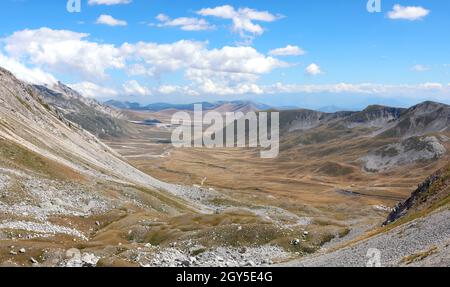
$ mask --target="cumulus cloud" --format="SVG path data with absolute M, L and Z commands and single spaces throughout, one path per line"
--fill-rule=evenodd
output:
M 414 21 L 423 19 L 425 17 L 430 14 L 430 11 L 422 7 L 418 6 L 402 6 L 398 4 L 397 3 L 389 13 L 388 11 L 388 18 L 395 20 L 407 20 Z
M 8 70 L 14 74 L 17 78 L 21 80 L 31 84 L 46 85 L 51 86 L 57 83 L 57 81 L 54 76 L 41 70 L 41 69 L 36 67 L 32 68 L 27 67 L 21 63 L 4 55 L 0 53 L 0 66 Z
M 128 81 L 123 84 L 123 90 L 125 95 L 134 96 L 146 96 L 151 94 L 151 92 L 149 88 L 143 86 L 140 84 L 135 80 L 130 80 L 132 81 Z
M 320 66 L 314 63 L 312 63 L 306 67 L 305 72 L 309 75 L 315 76 L 321 74 L 322 72 Z
M 89 0 L 88 3 L 90 5 L 107 5 L 107 6 L 123 4 L 128 4 L 132 2 L 132 0 Z
M 111 26 L 126 26 L 128 25 L 126 21 L 116 19 L 110 15 L 101 14 L 96 21 L 97 24 L 101 24 Z
M 260 75 L 268 73 L 277 68 L 284 67 L 288 64 L 274 58 L 265 56 L 252 47 L 232 47 L 228 46 L 218 49 L 208 49 L 205 42 L 189 41 L 183 40 L 170 44 L 162 44 L 142 42 L 134 44 L 126 44 L 122 46 L 122 52 L 139 59 L 140 63 L 132 66 L 132 73 L 136 75 L 143 74 L 156 76 L 163 73 L 172 72 L 180 70 L 197 70 L 206 72 L 210 75 L 217 73 L 223 73 L 232 74 L 234 78 L 247 77 L 246 74 L 255 75 Z
M 35 30 L 24 30 L 16 32 L 4 39 L 6 54 L 16 60 L 56 74 L 63 73 L 80 76 L 82 82 L 104 82 L 108 77 L 110 70 L 123 70 L 130 76 L 145 76 L 159 78 L 166 73 L 184 72 L 185 78 L 209 91 L 224 89 L 228 86 L 242 90 L 252 90 L 257 91 L 254 84 L 263 74 L 267 74 L 278 68 L 288 67 L 288 64 L 273 57 L 262 54 L 252 47 L 236 46 L 226 46 L 221 48 L 209 49 L 207 43 L 203 42 L 182 40 L 174 43 L 164 44 L 145 42 L 127 43 L 117 46 L 110 44 L 100 44 L 89 40 L 89 34 L 63 30 L 54 30 L 47 28 L 43 28 Z
M 192 68 L 187 70 L 185 74 L 186 78 L 192 81 L 193 85 L 196 90 L 196 93 L 203 94 L 226 95 L 259 94 L 263 93 L 263 91 L 257 84 L 257 80 L 259 79 L 259 75 L 246 73 L 235 73 L 221 72 L 208 70 L 194 69 Z
M 178 91 L 179 89 L 179 87 L 172 85 L 163 85 L 158 88 L 158 92 L 162 94 L 172 94 Z
M 215 26 L 210 24 L 204 19 L 195 18 L 183 17 L 172 19 L 164 14 L 160 14 L 155 18 L 161 22 L 155 25 L 158 27 L 178 27 L 182 30 L 187 31 L 195 31 L 210 30 L 215 28 Z
M 272 49 L 274 50 L 269 51 L 269 55 L 278 56 L 297 56 L 304 55 L 306 52 L 301 48 L 297 46 L 287 45 L 286 47 L 282 48 Z
M 253 36 L 257 36 L 263 34 L 265 30 L 260 24 L 253 23 L 257 21 L 262 22 L 273 22 L 281 18 L 281 15 L 275 15 L 267 11 L 260 11 L 248 8 L 243 8 L 235 9 L 233 6 L 227 5 L 211 8 L 207 8 L 197 11 L 198 14 L 204 16 L 210 16 L 224 19 L 228 19 L 232 21 L 232 30 L 237 33 L 238 33 L 243 37 L 247 37 L 248 33 Z
M 228 46 L 218 49 L 207 49 L 206 43 L 193 41 L 180 41 L 170 44 L 161 44 L 140 42 L 136 44 L 128 44 L 123 46 L 123 50 L 128 54 L 132 55 L 140 59 L 141 63 L 133 66 L 130 73 L 137 74 L 157 76 L 163 73 L 179 71 L 180 70 L 184 71 L 185 78 L 195 85 L 196 89 L 183 90 L 184 93 L 195 94 L 201 93 L 212 94 L 240 94 L 252 91 L 256 93 L 261 93 L 255 84 L 261 75 L 269 73 L 274 69 L 287 66 L 287 64 L 275 58 L 265 56 L 252 47 L 232 47 Z M 180 91 L 180 88 L 172 89 L 164 89 L 164 93 Z
M 84 78 L 91 78 L 98 79 L 107 77 L 106 71 L 113 68 L 120 69 L 125 67 L 125 59 L 119 50 L 113 45 L 91 42 L 87 40 L 88 34 L 75 32 L 64 30 L 54 30 L 47 28 L 42 28 L 35 30 L 24 30 L 16 32 L 4 39 L 5 45 L 4 49 L 10 57 L 24 61 L 37 66 L 44 67 L 51 72 L 55 73 L 60 72 L 68 72 L 73 75 L 77 73 Z
M 82 95 L 85 97 L 92 98 L 109 98 L 114 97 L 118 95 L 118 93 L 116 90 L 106 87 L 100 86 L 94 83 L 90 82 L 79 82 L 81 83 L 72 84 L 68 86 L 77 91 Z
M 426 83 L 414 85 L 402 85 L 392 86 L 377 84 L 349 84 L 345 83 L 325 85 L 295 85 L 284 84 L 262 85 L 258 82 L 262 76 L 280 68 L 289 67 L 289 64 L 274 57 L 261 53 L 253 47 L 243 46 L 228 46 L 211 49 L 206 42 L 181 40 L 177 42 L 165 44 L 147 42 L 127 43 L 118 46 L 110 44 L 102 44 L 91 41 L 88 34 L 70 31 L 43 28 L 35 30 L 24 30 L 16 32 L 3 39 L 5 55 L 0 53 L 0 64 L 17 74 L 19 78 L 34 83 L 55 83 L 55 79 L 50 73 L 57 75 L 61 74 L 70 75 L 79 74 L 81 78 L 78 83 L 70 85 L 87 97 L 110 98 L 121 94 L 142 96 L 151 95 L 166 95 L 171 94 L 195 96 L 200 95 L 228 95 L 296 93 L 345 93 L 382 95 L 387 94 L 428 94 L 448 93 L 450 88 L 440 83 Z M 168 73 L 180 73 L 188 83 L 182 85 L 164 85 L 149 87 L 143 85 L 131 78 L 124 82 L 115 83 L 115 89 L 105 87 L 109 73 L 113 69 L 125 71 L 131 77 L 140 75 L 157 78 L 158 82 L 164 82 L 159 78 Z M 316 75 L 322 73 L 321 68 L 316 64 L 311 64 L 306 69 L 307 74 Z M 288 46 L 274 54 L 290 54 L 294 50 Z

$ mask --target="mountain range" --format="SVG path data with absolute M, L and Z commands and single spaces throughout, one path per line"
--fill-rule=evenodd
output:
M 52 87 L 30 85 L 17 79 L 11 72 L 0 68 L 0 266 L 268 266 L 286 261 L 290 264 L 309 266 L 363 264 L 367 249 L 366 242 L 392 255 L 388 263 L 396 266 L 404 264 L 420 264 L 417 258 L 426 259 L 424 264 L 441 265 L 448 258 L 448 226 L 450 106 L 433 102 L 425 102 L 407 109 L 372 105 L 362 111 L 336 112 L 331 113 L 300 109 L 280 111 L 281 145 L 280 158 L 262 161 L 254 157 L 255 152 L 244 149 L 218 150 L 189 149 L 173 150 L 164 145 L 164 154 L 143 159 L 168 132 L 153 126 L 134 126 L 129 113 L 82 97 L 79 93 L 60 83 Z M 266 110 L 270 107 L 249 102 L 220 102 L 205 105 L 207 109 L 221 112 Z M 173 106 L 162 104 L 141 109 L 127 103 L 125 109 L 135 109 L 151 118 L 153 113 L 170 109 L 192 110 L 192 105 Z M 103 142 L 118 140 L 119 148 L 133 152 L 127 157 Z M 337 252 L 312 254 L 328 244 Z M 135 136 L 138 128 L 146 131 L 141 138 L 129 138 L 130 132 Z M 411 185 L 423 182 L 410 197 Z M 383 222 L 387 224 L 383 229 L 369 227 Z M 143 149 L 144 153 L 134 151 L 133 144 Z M 290 261 L 300 255 L 301 261 Z M 426 229 L 425 235 L 417 225 Z
M 247 112 L 252 111 L 267 110 L 271 108 L 270 106 L 264 104 L 256 103 L 249 101 L 221 101 L 210 103 L 212 102 L 201 102 L 189 104 L 179 104 L 159 103 L 155 103 L 143 106 L 139 103 L 123 102 L 113 100 L 109 100 L 104 103 L 105 105 L 115 107 L 115 108 L 139 111 L 143 111 L 158 112 L 166 110 L 178 110 L 193 111 L 195 105 L 202 105 L 203 110 L 207 111 L 216 110 L 222 112 Z

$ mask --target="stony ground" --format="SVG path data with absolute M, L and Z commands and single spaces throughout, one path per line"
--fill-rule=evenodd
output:
M 320 254 L 284 264 L 281 266 L 303 266 L 307 267 L 318 266 L 330 267 L 339 266 L 345 266 L 362 267 L 367 266 L 370 258 L 373 258 L 373 250 L 380 250 L 381 259 L 381 266 L 449 266 L 450 260 L 449 243 L 450 245 L 450 210 L 446 209 L 435 213 L 427 217 L 418 219 L 398 227 L 384 234 L 379 235 L 351 246 L 330 253 Z
M 184 252 L 175 248 L 151 250 L 151 246 L 149 247 L 152 252 L 152 256 L 146 259 L 146 250 L 141 250 L 138 254 L 141 258 L 141 266 L 146 267 L 244 267 L 269 266 L 273 264 L 273 260 L 281 260 L 289 258 L 291 255 L 279 247 L 266 245 L 268 246 L 264 246 L 247 248 L 241 248 L 219 247 L 196 254 L 203 247 L 199 246 L 192 247 L 190 251 Z

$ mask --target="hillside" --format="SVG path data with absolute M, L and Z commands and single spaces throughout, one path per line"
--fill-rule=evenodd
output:
M 126 245 L 128 229 L 139 226 L 138 221 L 146 218 L 161 219 L 187 212 L 195 212 L 197 207 L 173 195 L 179 191 L 180 187 L 169 185 L 154 179 L 132 167 L 117 154 L 90 133 L 74 125 L 56 110 L 44 102 L 38 90 L 31 86 L 19 81 L 8 71 L 0 69 L 0 249 L 0 265 L 42 264 L 50 266 L 66 264 L 65 251 L 72 247 L 90 248 L 89 242 L 97 242 L 93 246 L 122 242 Z M 13 245 L 23 247 L 27 252 L 19 256 L 17 251 L 8 247 Z M 128 224 L 120 223 L 121 219 Z M 88 263 L 74 262 L 78 264 Z
M 407 197 L 406 191 L 420 180 L 427 170 L 442 166 L 448 156 L 448 132 L 441 128 L 441 117 L 448 107 L 437 103 L 432 105 L 441 113 L 427 115 L 427 125 L 414 125 L 414 136 L 388 137 L 380 133 L 382 121 L 394 127 L 407 114 L 421 118 L 418 110 L 401 111 L 384 107 L 371 107 L 361 112 L 326 113 L 307 110 L 281 111 L 281 153 L 279 158 L 263 161 L 255 159 L 255 152 L 247 150 L 171 150 L 164 139 L 170 131 L 151 126 L 137 126 L 143 137 L 123 137 L 115 144 L 114 139 L 108 143 L 121 149 L 133 165 L 74 121 L 85 112 L 113 119 L 112 125 L 123 118 L 118 112 L 83 98 L 63 85 L 51 89 L 29 85 L 18 80 L 8 71 L 0 69 L 0 264 L 7 266 L 31 265 L 40 266 L 83 266 L 110 265 L 179 266 L 185 264 L 199 266 L 228 266 L 265 265 L 289 259 L 295 254 L 306 256 L 335 241 L 348 241 L 356 233 L 381 220 L 390 206 Z M 382 162 L 383 169 L 364 170 L 364 159 L 368 155 Z M 431 227 L 445 228 L 445 213 L 423 218 L 431 221 Z M 70 260 L 64 255 L 70 248 L 78 248 L 85 259 Z M 407 247 L 401 255 L 430 246 L 419 243 L 422 237 L 416 236 L 417 245 Z M 164 154 L 144 159 L 150 147 L 156 151 L 161 144 Z M 439 245 L 446 233 L 430 230 Z M 441 192 L 426 198 L 429 203 L 441 199 Z M 227 109 L 242 109 L 248 106 L 232 106 L 222 103 Z M 141 111 L 139 117 L 150 119 L 151 113 Z M 404 166 L 415 166 L 405 175 Z M 406 213 L 419 209 L 412 204 Z M 419 127 L 423 128 L 422 135 L 416 135 Z M 420 158 L 415 155 L 433 155 Z M 100 121 L 92 118 L 93 124 Z
M 302 225 L 286 228 L 277 221 L 267 219 L 271 208 L 230 207 L 219 202 L 227 202 L 228 198 L 218 192 L 198 186 L 187 186 L 166 183 L 149 176 L 127 163 L 124 158 L 101 142 L 97 137 L 66 119 L 60 111 L 45 102 L 39 89 L 18 80 L 8 71 L 0 68 L 0 266 L 226 266 L 246 266 L 267 264 L 276 258 L 289 258 L 289 242 L 295 233 L 301 232 Z M 311 251 L 322 243 L 318 237 L 312 244 Z M 299 220 L 293 216 L 292 221 Z
M 259 156 L 259 150 L 251 149 L 203 149 L 199 148 L 171 149 L 169 157 L 156 158 L 152 163 L 142 156 L 135 156 L 130 159 L 134 165 L 154 176 L 170 182 L 182 182 L 188 185 L 197 185 L 203 183 L 210 188 L 222 191 L 233 198 L 234 202 L 256 202 L 260 205 L 271 205 L 288 211 L 298 216 L 310 218 L 313 223 L 308 227 L 313 228 L 318 224 L 324 224 L 319 229 L 333 228 L 337 225 L 351 229 L 350 238 L 375 225 L 381 225 L 390 211 L 398 202 L 406 200 L 410 195 L 412 190 L 430 174 L 446 165 L 450 157 L 450 132 L 438 128 L 425 127 L 419 134 L 406 133 L 392 138 L 382 134 L 387 128 L 397 125 L 408 116 L 415 116 L 411 109 L 379 106 L 371 106 L 361 111 L 327 113 L 304 109 L 280 111 L 280 153 L 277 158 L 262 160 Z M 430 114 L 430 121 L 437 123 L 447 120 L 440 117 L 446 113 Z M 443 111 L 450 109 L 446 104 L 433 103 Z M 121 150 L 125 155 L 131 152 Z
M 400 117 L 385 129 L 381 135 L 385 137 L 405 137 L 420 136 L 428 133 L 439 132 L 446 132 L 450 131 L 450 106 L 434 102 L 427 101 L 412 107 L 402 113 L 401 117 Z
M 449 205 L 450 201 L 450 165 L 433 174 L 422 183 L 417 188 L 406 201 L 399 203 L 389 215 L 384 225 L 392 224 L 400 220 L 410 220 L 411 218 L 423 216 L 443 206 Z
M 283 266 L 374 266 L 370 259 L 376 251 L 379 255 L 379 266 L 421 266 L 425 267 L 440 266 L 448 266 L 450 262 L 450 211 L 449 207 L 450 191 L 450 164 L 423 181 L 406 201 L 399 203 L 389 215 L 383 227 L 368 232 L 362 236 L 343 244 L 337 243 L 328 249 L 324 249 L 319 254 L 296 261 L 283 264 Z
M 443 104 L 430 102 L 426 102 L 407 109 L 379 106 L 370 106 L 359 112 L 343 112 L 329 113 L 307 110 L 280 111 L 281 133 L 281 150 L 285 153 L 295 153 L 305 148 L 310 155 L 315 150 L 323 149 L 330 150 L 329 145 L 333 144 L 341 149 L 334 148 L 334 152 L 326 156 L 339 155 L 347 152 L 359 158 L 354 158 L 350 162 L 348 156 L 346 161 L 354 165 L 359 162 L 358 167 L 368 172 L 378 173 L 404 166 L 420 163 L 421 164 L 445 158 L 448 148 L 448 140 L 450 121 L 450 106 Z
M 42 97 L 45 102 L 51 106 L 56 108 L 65 118 L 79 125 L 90 132 L 99 137 L 117 137 L 129 135 L 132 129 L 132 125 L 128 124 L 124 116 L 120 111 L 101 104 L 95 100 L 86 98 L 82 96 L 77 92 L 61 83 L 52 87 L 34 86 Z

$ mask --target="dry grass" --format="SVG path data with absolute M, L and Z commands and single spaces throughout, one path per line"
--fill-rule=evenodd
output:
M 409 265 L 416 262 L 419 262 L 432 255 L 438 252 L 438 247 L 434 246 L 429 249 L 429 250 L 417 253 L 407 256 L 402 259 L 400 263 L 403 264 Z
M 54 179 L 60 179 L 64 180 L 69 179 L 75 181 L 84 181 L 86 177 L 66 166 L 51 160 L 7 140 L 0 139 L 0 165 L 7 166 L 18 169 L 30 170 L 43 176 Z

